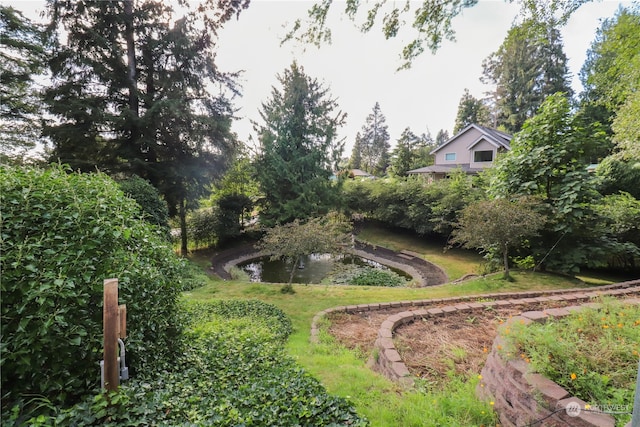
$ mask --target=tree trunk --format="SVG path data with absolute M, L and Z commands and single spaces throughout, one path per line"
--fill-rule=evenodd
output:
M 505 246 L 503 249 L 504 272 L 503 278 L 507 280 L 510 279 L 509 262 L 508 251 L 508 247 Z
M 187 226 L 186 223 L 186 201 L 183 197 L 179 201 L 179 215 L 180 219 L 181 241 L 181 251 L 180 249 L 181 256 L 186 257 L 188 254 Z
M 300 259 L 299 255 L 298 257 L 295 258 L 291 271 L 289 279 L 288 285 L 291 286 L 295 272 L 298 267 Z
M 128 74 L 129 95 L 128 93 L 129 109 L 131 110 L 133 117 L 138 118 L 139 116 L 139 106 L 137 92 L 137 85 L 136 80 L 137 78 L 136 67 L 135 41 L 133 19 L 133 0 L 124 0 L 125 26 L 125 37 L 127 46 Z

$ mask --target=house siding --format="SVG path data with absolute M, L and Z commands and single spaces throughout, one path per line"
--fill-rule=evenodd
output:
M 461 135 L 455 140 L 443 147 L 435 153 L 435 164 L 440 165 L 468 164 L 472 162 L 471 154 L 468 148 L 470 145 L 482 135 L 479 131 L 474 128 L 470 128 L 468 131 Z M 456 152 L 456 159 L 453 161 L 447 161 L 445 157 L 447 153 L 452 153 Z
M 470 168 L 477 169 L 489 167 L 494 163 L 497 155 L 497 147 L 485 140 L 483 140 L 478 143 L 469 151 L 470 161 Z M 493 153 L 492 161 L 484 162 L 475 162 L 475 151 L 492 151 Z

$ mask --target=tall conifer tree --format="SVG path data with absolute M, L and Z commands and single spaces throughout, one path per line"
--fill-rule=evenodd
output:
M 297 219 L 305 219 L 322 215 L 334 208 L 337 201 L 338 189 L 331 177 L 336 170 L 344 148 L 344 142 L 337 139 L 337 130 L 345 121 L 345 114 L 338 110 L 337 102 L 329 96 L 329 91 L 316 80 L 306 75 L 302 67 L 294 63 L 277 78 L 283 88 L 273 88 L 270 100 L 263 104 L 260 114 L 264 124 L 257 127 L 260 143 L 260 152 L 256 160 L 257 179 L 263 194 L 261 220 L 264 225 L 284 224 Z

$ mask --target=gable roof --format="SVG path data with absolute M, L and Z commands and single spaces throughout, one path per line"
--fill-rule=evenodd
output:
M 500 131 L 475 124 L 470 124 L 462 130 L 439 146 L 432 150 L 430 154 L 434 154 L 438 151 L 457 139 L 463 134 L 467 132 L 471 129 L 475 129 L 482 134 L 467 148 L 470 149 L 483 140 L 485 140 L 499 148 L 504 148 L 508 150 L 510 149 L 510 143 L 512 136 L 506 133 Z

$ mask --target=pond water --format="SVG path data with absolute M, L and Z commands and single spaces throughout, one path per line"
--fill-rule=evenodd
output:
M 319 283 L 333 270 L 336 263 L 351 264 L 368 267 L 393 271 L 410 280 L 411 276 L 400 270 L 385 266 L 375 261 L 366 259 L 353 255 L 347 255 L 334 257 L 329 254 L 313 254 L 308 256 L 302 257 L 300 262 L 295 268 L 293 279 L 293 283 L 298 283 L 315 284 Z M 237 267 L 247 273 L 252 282 L 283 283 L 288 283 L 291 272 L 294 267 L 292 262 L 288 262 L 284 260 L 278 260 L 272 261 L 267 257 L 261 257 L 238 264 Z

